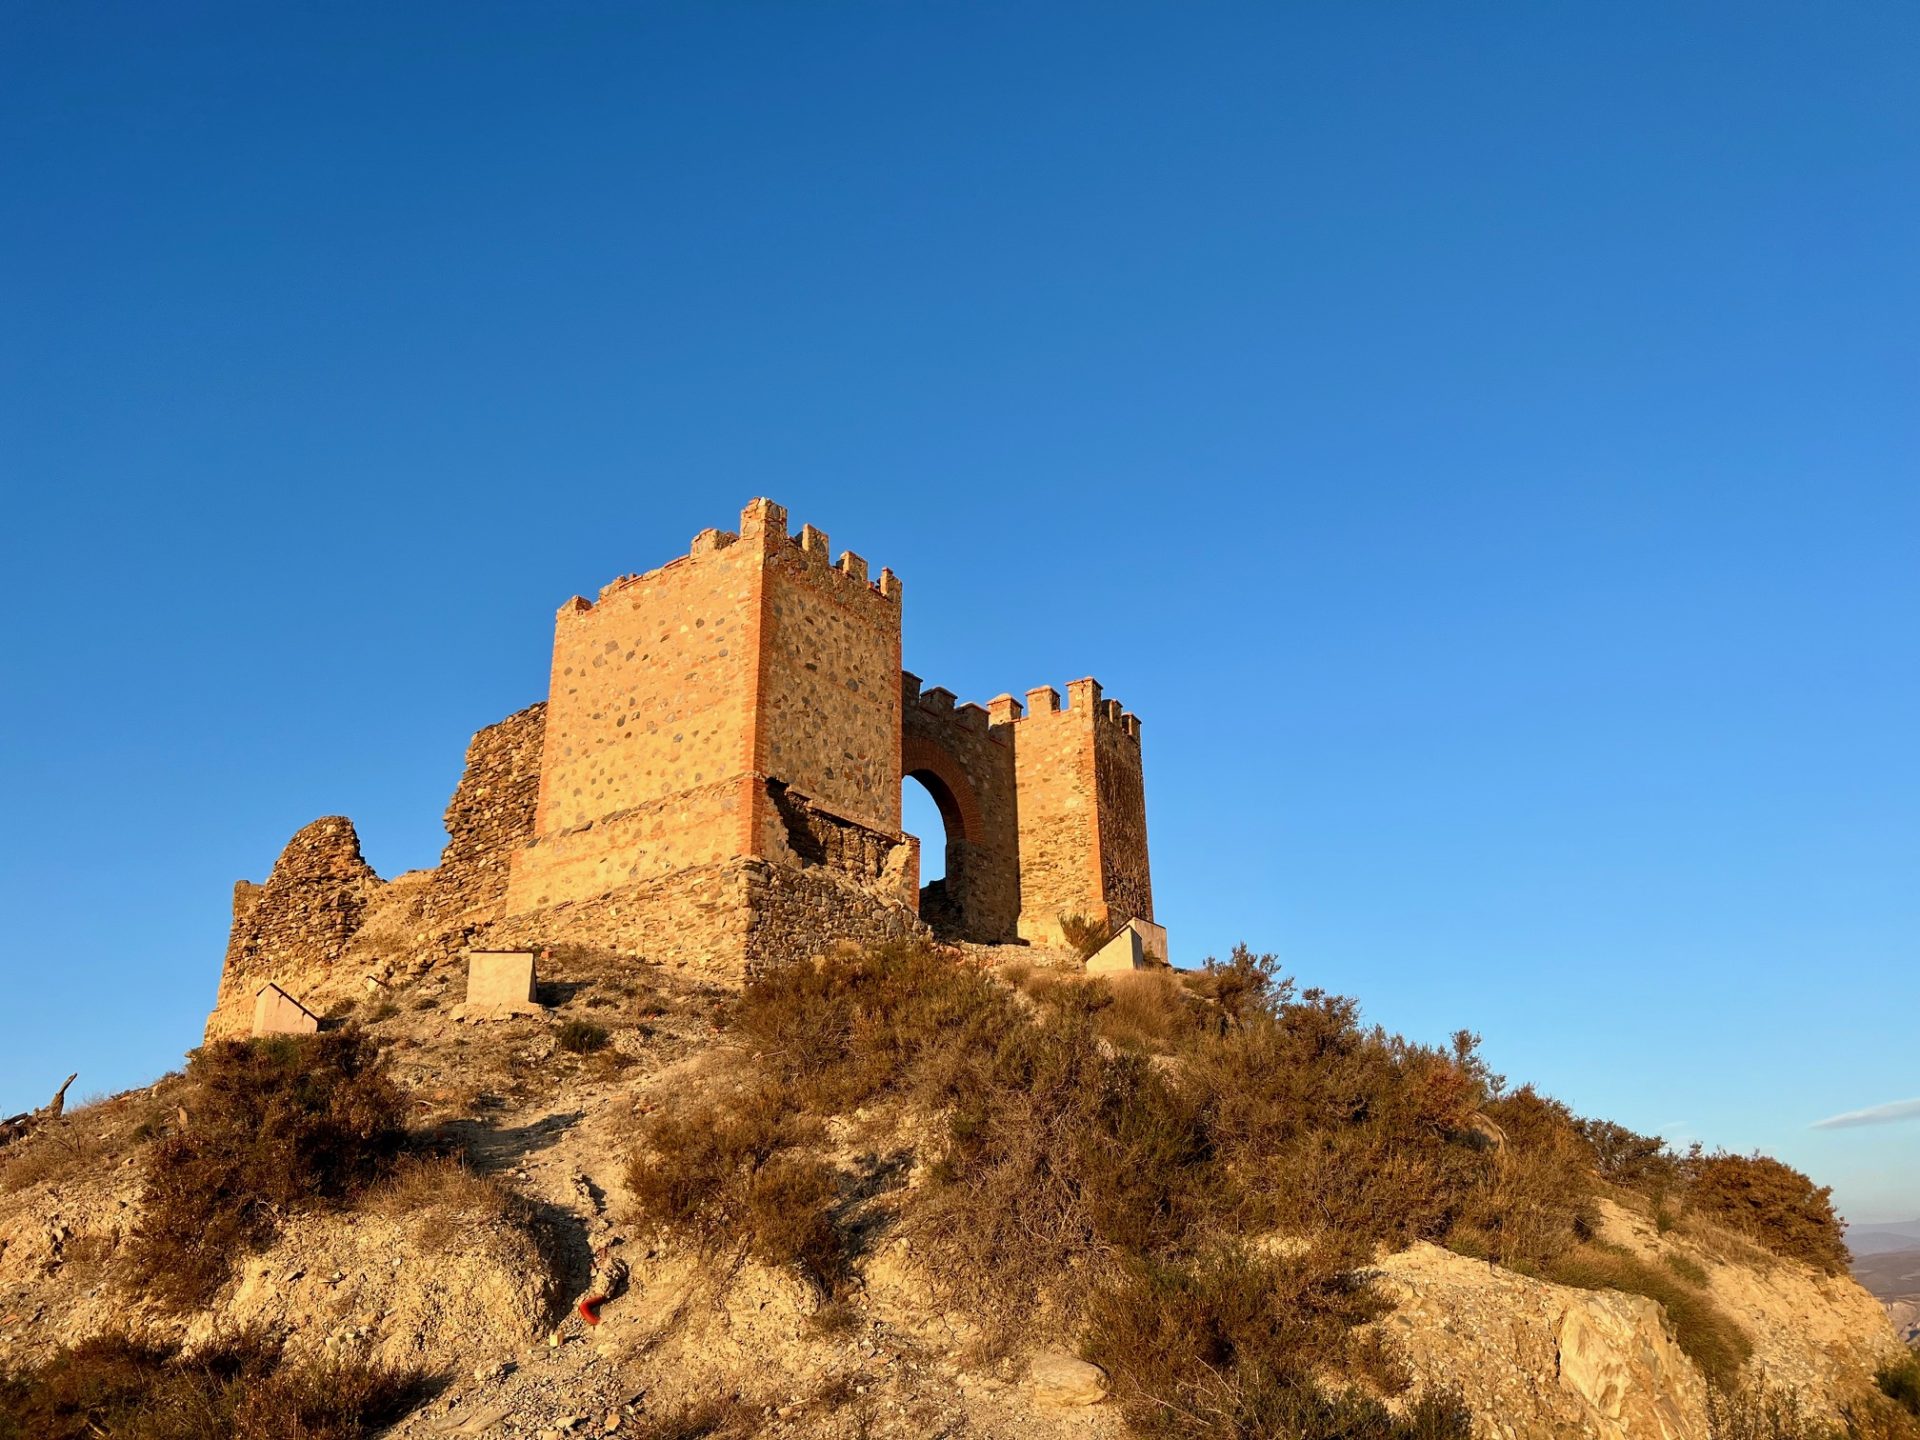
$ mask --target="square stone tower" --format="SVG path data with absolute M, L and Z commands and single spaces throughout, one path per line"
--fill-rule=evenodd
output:
M 558 614 L 532 837 L 511 856 L 505 913 L 547 909 L 739 858 L 784 862 L 833 857 L 836 868 L 895 899 L 909 893 L 916 871 L 899 830 L 901 587 L 889 570 L 870 582 L 865 561 L 849 552 L 830 562 L 827 537 L 809 525 L 790 540 L 785 510 L 757 499 L 744 509 L 739 534 L 709 530 L 696 537 L 690 553 L 651 573 L 615 580 L 592 602 L 575 597 Z

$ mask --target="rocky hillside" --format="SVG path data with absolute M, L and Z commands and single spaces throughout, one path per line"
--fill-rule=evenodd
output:
M 798 965 L 733 994 L 616 954 L 560 949 L 542 964 L 544 1015 L 461 1024 L 462 968 L 437 957 L 392 964 L 314 1038 L 208 1045 L 181 1076 L 50 1119 L 0 1150 L 0 1437 L 721 1436 L 1659 1437 L 1668 1440 L 1920 1435 L 1914 1373 L 1880 1306 L 1847 1275 L 1823 1194 L 1779 1166 L 1668 1151 L 1488 1076 L 1467 1037 L 1440 1051 L 1364 1031 L 1347 1001 L 1294 989 L 1246 953 L 1204 974 L 1084 978 L 1065 955 L 907 948 Z

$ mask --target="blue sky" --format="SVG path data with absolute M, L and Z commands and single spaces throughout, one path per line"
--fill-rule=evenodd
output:
M 973 700 L 1093 673 L 1144 720 L 1157 907 L 1188 962 L 1245 939 L 1413 1036 L 1480 1029 L 1494 1065 L 1587 1111 L 1680 1140 L 1775 1152 L 1831 1183 L 1858 1220 L 1920 1215 L 1920 1005 L 1920 464 L 1919 8 L 1898 5 L 1104 4 L 9 6 L 0 21 L 0 434 L 6 948 L 0 1113 L 38 1103 L 71 1068 L 85 1091 L 129 1086 L 178 1063 L 213 998 L 234 879 L 262 878 L 289 833 L 320 813 L 350 813 L 382 874 L 432 863 L 469 732 L 542 695 L 553 609 L 569 595 L 657 563 L 761 493 L 906 580 L 909 667 Z M 1879 1123 L 1813 1124 L 1888 1105 Z

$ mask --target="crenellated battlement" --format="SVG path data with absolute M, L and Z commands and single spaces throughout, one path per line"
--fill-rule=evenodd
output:
M 919 677 L 903 671 L 903 703 L 937 713 L 955 715 L 956 722 L 970 729 L 986 729 L 997 735 L 1005 735 L 1004 727 L 1057 715 L 1090 715 L 1095 726 L 1112 727 L 1138 743 L 1141 731 L 1140 718 L 1116 700 L 1103 697 L 1101 684 L 1091 677 L 1069 682 L 1064 706 L 1060 692 L 1049 685 L 1028 690 L 1025 704 L 1008 692 L 995 697 L 984 707 L 971 703 L 959 705 L 954 692 L 938 686 L 924 689 Z
M 616 595 L 682 567 L 724 554 L 745 541 L 763 558 L 785 554 L 797 557 L 805 568 L 850 595 L 871 596 L 899 605 L 904 590 L 901 581 L 889 568 L 882 568 L 877 578 L 870 578 L 867 559 L 848 549 L 831 560 L 828 534 L 808 523 L 796 533 L 789 534 L 787 509 L 771 500 L 756 498 L 743 508 L 738 532 L 709 528 L 693 536 L 688 552 L 653 570 L 621 575 L 601 587 L 592 601 L 576 594 L 559 609 L 562 617 L 582 615 Z

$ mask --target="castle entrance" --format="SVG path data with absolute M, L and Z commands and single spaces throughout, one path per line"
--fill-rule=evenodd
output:
M 960 850 L 967 838 L 961 805 L 948 784 L 930 769 L 911 771 L 902 781 L 902 829 L 920 841 L 921 884 L 918 910 L 923 921 L 942 939 L 964 938 L 964 917 L 949 882 L 964 864 Z

